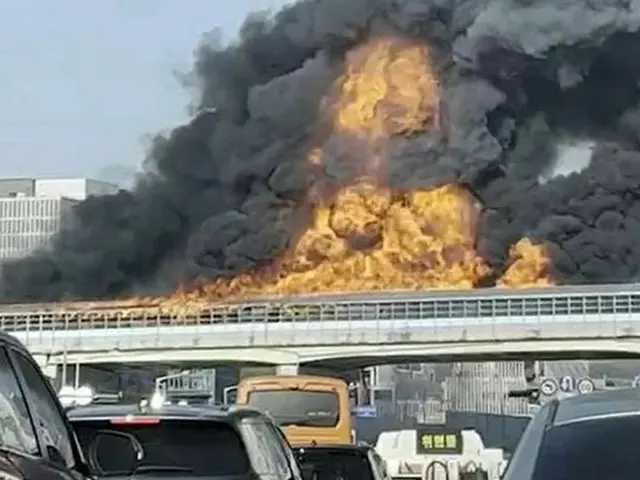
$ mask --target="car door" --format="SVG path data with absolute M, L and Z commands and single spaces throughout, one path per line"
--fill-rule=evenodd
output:
M 33 427 L 26 401 L 20 386 L 18 376 L 5 347 L 1 345 L 0 350 L 0 439 L 2 455 L 0 455 L 0 470 L 4 473 L 11 472 L 20 477 L 31 478 L 34 466 L 40 463 L 42 459 L 41 452 L 36 433 Z
M 540 447 L 549 419 L 552 414 L 557 402 L 553 401 L 544 405 L 534 416 L 531 420 L 523 433 L 502 477 L 503 480 L 530 480 L 533 476 L 537 458 Z
M 84 461 L 80 453 L 77 442 L 50 384 L 33 360 L 23 352 L 9 347 L 7 352 L 20 386 L 20 390 L 23 396 L 22 402 L 26 407 L 30 421 L 30 433 L 34 435 L 38 452 L 36 460 L 24 463 L 22 470 L 29 479 L 46 480 L 83 480 L 88 474 Z

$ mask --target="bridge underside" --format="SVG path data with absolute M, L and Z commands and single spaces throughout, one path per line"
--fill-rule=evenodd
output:
M 383 365 L 390 365 L 403 363 L 450 363 L 462 361 L 467 362 L 487 362 L 486 357 L 466 357 L 462 360 L 456 357 L 440 357 L 402 356 L 381 358 L 368 356 L 364 357 L 343 359 L 331 359 L 314 362 L 303 363 L 299 365 L 299 373 L 318 375 L 334 375 L 338 373 L 360 369 L 367 367 Z M 174 370 L 182 370 L 198 368 L 210 368 L 226 366 L 249 367 L 277 366 L 269 363 L 223 362 L 200 360 L 194 360 L 160 364 L 154 363 L 127 363 L 126 367 L 148 369 L 153 365 L 154 369 L 163 372 Z M 584 352 L 579 356 L 544 356 L 532 355 L 527 359 L 536 360 L 618 360 L 640 359 L 640 354 L 602 354 L 602 352 Z M 80 363 L 106 372 L 114 372 L 122 369 L 123 363 Z M 503 356 L 491 358 L 491 361 L 523 361 L 523 356 Z M 72 378 L 74 373 L 70 373 L 67 378 Z M 66 364 L 73 367 L 71 363 Z
M 362 344 L 343 346 L 300 346 L 293 348 L 201 348 L 195 347 L 167 350 L 121 350 L 98 352 L 70 352 L 48 355 L 46 360 L 47 364 L 90 364 L 165 365 L 177 368 L 199 365 L 290 365 L 311 366 L 342 370 L 393 363 L 503 361 L 534 359 L 538 360 L 621 359 L 640 358 L 640 338 L 592 339 L 573 339 L 569 342 L 560 340 L 534 340 L 503 342 L 494 341 L 417 344 L 390 344 L 386 345 Z
M 448 356 L 400 355 L 383 357 L 373 356 L 364 356 L 356 358 L 346 358 L 328 359 L 304 363 L 301 365 L 312 367 L 320 367 L 332 370 L 348 370 L 373 366 L 406 363 L 443 363 L 466 362 L 509 361 L 538 360 L 558 361 L 581 360 L 617 360 L 640 359 L 640 353 L 618 352 L 603 352 L 584 351 L 580 352 L 571 352 L 564 355 L 562 351 L 557 354 L 542 354 L 532 353 L 524 355 L 509 354 L 499 355 L 494 355 L 489 358 L 485 355 Z

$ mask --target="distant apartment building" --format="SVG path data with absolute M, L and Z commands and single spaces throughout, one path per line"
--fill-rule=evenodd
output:
M 72 207 L 89 196 L 110 194 L 118 191 L 118 187 L 109 183 L 85 178 L 50 179 L 20 178 L 18 179 L 0 179 L 0 260 L 21 257 L 38 248 L 45 246 L 52 236 L 67 222 L 72 218 Z

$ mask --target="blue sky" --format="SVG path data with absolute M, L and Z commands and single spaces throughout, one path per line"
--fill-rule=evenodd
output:
M 202 34 L 220 26 L 227 39 L 233 38 L 246 14 L 253 10 L 273 9 L 290 2 L 283 0 L 235 0 L 228 2 L 205 0 L 112 0 L 91 2 L 79 0 L 23 0 L 19 2 L 0 2 L 0 177 L 34 176 L 84 176 L 117 178 L 126 169 L 135 169 L 143 157 L 145 135 L 175 126 L 186 118 L 189 95 L 179 84 L 173 72 L 190 70 L 194 50 Z

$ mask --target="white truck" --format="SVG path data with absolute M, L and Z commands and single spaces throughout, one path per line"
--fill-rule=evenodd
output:
M 479 433 L 474 430 L 453 431 L 439 426 L 425 426 L 410 430 L 387 431 L 380 434 L 375 445 L 375 449 L 385 462 L 390 477 L 395 480 L 498 480 L 506 467 L 503 449 L 486 448 Z

